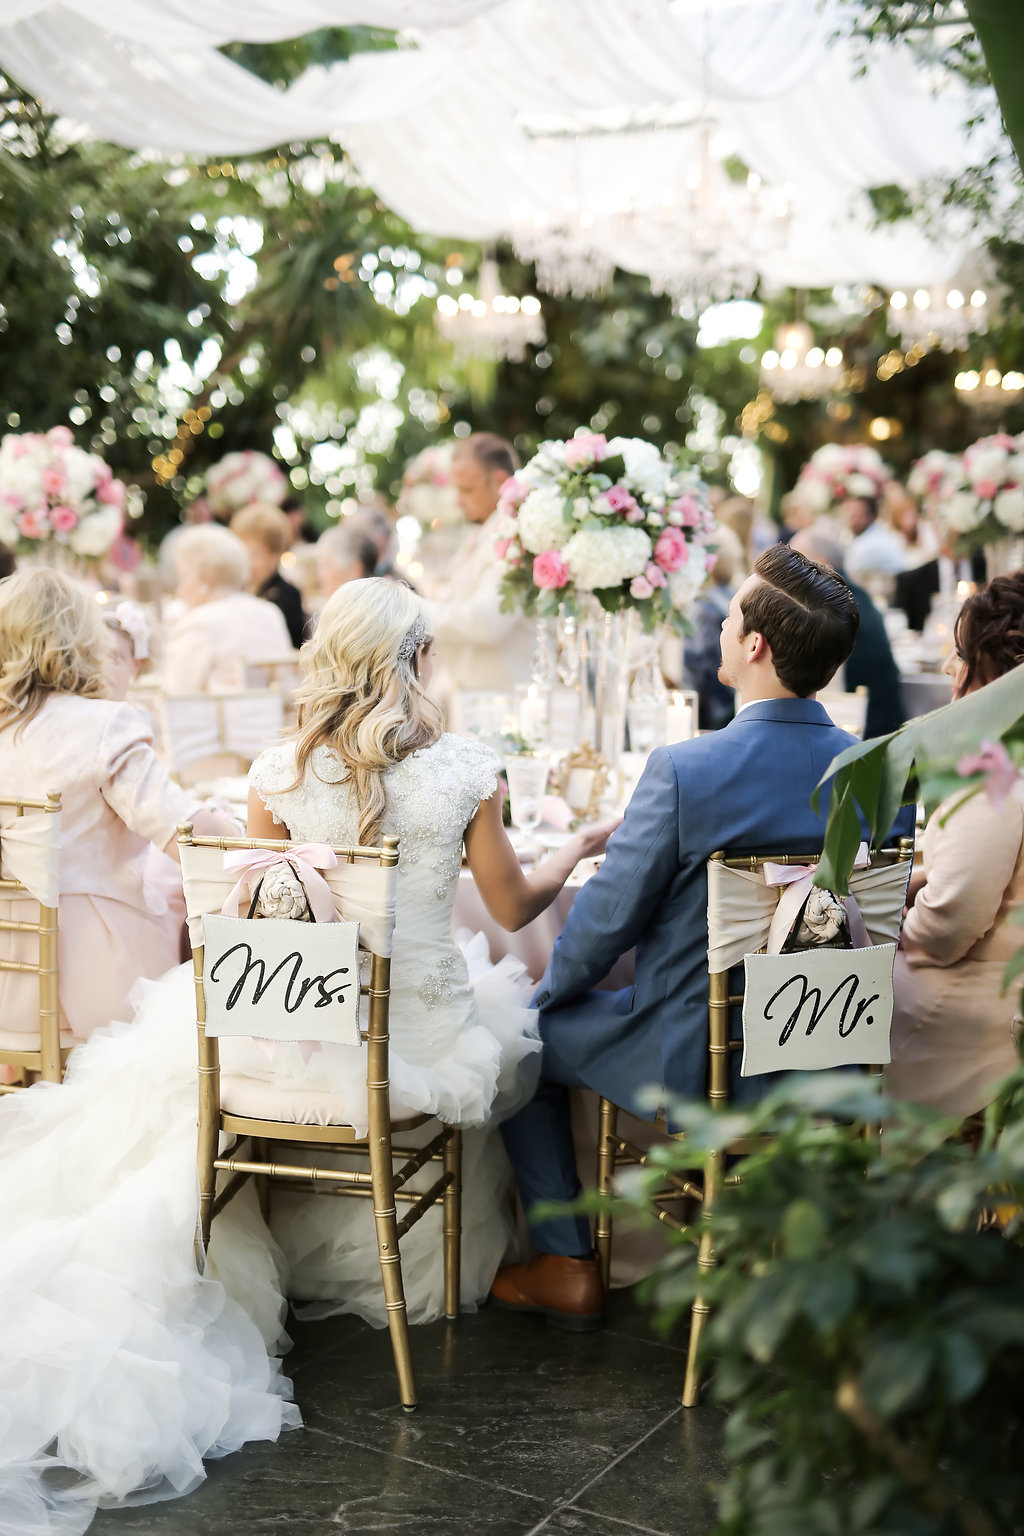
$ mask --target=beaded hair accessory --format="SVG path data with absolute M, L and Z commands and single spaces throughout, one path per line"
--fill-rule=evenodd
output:
M 397 653 L 397 661 L 410 661 L 427 638 L 427 632 L 422 619 L 417 618 L 401 640 Z

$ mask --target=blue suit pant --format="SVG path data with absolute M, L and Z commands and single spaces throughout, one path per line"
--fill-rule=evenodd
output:
M 541 1081 L 532 1100 L 499 1126 L 504 1144 L 513 1167 L 522 1204 L 530 1227 L 531 1238 L 537 1252 L 572 1257 L 588 1256 L 592 1250 L 589 1221 L 584 1215 L 568 1215 L 531 1220 L 531 1211 L 540 1202 L 569 1203 L 581 1193 L 571 1126 L 569 1088 L 586 1086 L 576 1071 L 546 1042 L 543 1053 Z

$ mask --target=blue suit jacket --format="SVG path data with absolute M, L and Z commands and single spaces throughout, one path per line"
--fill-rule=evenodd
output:
M 707 1056 L 707 858 L 716 850 L 818 851 L 822 846 L 825 820 L 811 809 L 810 796 L 834 757 L 855 739 L 833 725 L 822 706 L 813 700 L 785 699 L 753 703 L 721 731 L 653 752 L 618 830 L 610 840 L 604 865 L 580 890 L 534 998 L 546 1047 L 584 1083 L 629 1109 L 639 1088 L 657 1084 L 689 1098 L 704 1094 Z M 621 991 L 592 991 L 618 957 L 636 945 L 635 984 Z M 735 1060 L 734 1097 L 753 1099 L 765 1091 L 767 1078 L 739 1079 Z

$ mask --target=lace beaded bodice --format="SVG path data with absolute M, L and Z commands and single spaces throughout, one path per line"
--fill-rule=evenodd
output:
M 454 1028 L 465 1027 L 467 1011 L 473 1006 L 464 957 L 452 939 L 451 922 L 465 829 L 480 804 L 496 787 L 497 758 L 489 748 L 472 739 L 445 734 L 433 746 L 422 749 L 388 770 L 385 776 L 388 805 L 382 832 L 398 836 L 400 857 L 392 977 L 391 1030 L 409 1056 L 446 1031 L 446 1020 Z M 289 790 L 296 777 L 294 743 L 287 742 L 265 751 L 251 766 L 250 781 L 269 810 L 295 840 L 351 845 L 358 842 L 358 810 L 346 770 L 332 747 L 315 748 L 299 786 Z M 431 1011 L 430 1028 L 424 1034 L 422 1027 L 424 1009 Z

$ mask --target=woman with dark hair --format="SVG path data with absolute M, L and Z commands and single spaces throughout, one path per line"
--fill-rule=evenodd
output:
M 1010 920 L 1024 902 L 1024 778 L 1019 776 L 1000 805 L 981 792 L 950 815 L 960 792 L 938 808 L 925 829 L 923 878 L 915 876 L 894 975 L 896 1005 L 892 1037 L 892 1062 L 886 1073 L 888 1094 L 963 1116 L 980 1111 L 992 1098 L 995 1085 L 1020 1063 L 1014 1036 L 1015 993 L 1001 990 L 1005 964 L 1020 945 L 1021 929 Z M 965 603 L 955 624 L 953 649 L 944 667 L 952 681 L 954 699 L 976 691 L 1024 663 L 1024 571 L 996 579 Z M 1024 706 L 1024 669 L 1020 687 Z

